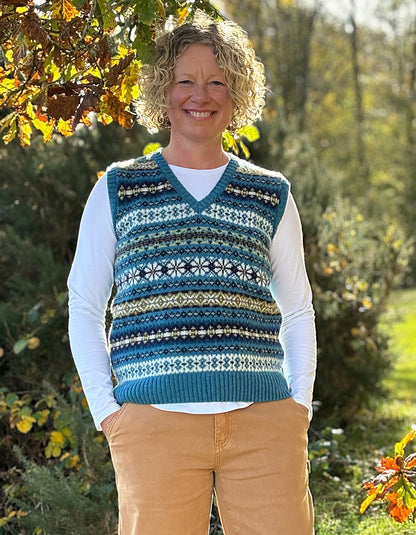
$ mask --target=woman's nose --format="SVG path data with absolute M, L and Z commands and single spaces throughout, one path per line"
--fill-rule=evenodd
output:
M 199 102 L 203 102 L 208 100 L 209 98 L 208 86 L 204 83 L 198 83 L 194 85 L 192 97 L 194 101 Z

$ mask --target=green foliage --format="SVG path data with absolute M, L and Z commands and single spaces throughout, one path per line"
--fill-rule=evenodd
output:
M 386 299 L 398 278 L 407 266 L 409 251 L 398 228 L 385 222 L 366 221 L 361 214 L 348 203 L 340 200 L 336 205 L 323 213 L 317 241 L 318 254 L 312 263 L 318 335 L 320 340 L 319 357 L 320 361 L 319 378 L 316 390 L 316 398 L 322 402 L 323 408 L 337 406 L 349 418 L 362 404 L 370 393 L 375 394 L 383 378 L 390 369 L 391 359 L 387 338 L 380 328 L 381 313 L 384 309 Z
M 67 376 L 59 394 L 46 385 L 38 393 L 19 395 L 2 390 L 0 394 L 0 422 L 8 428 L 1 441 L 2 449 L 10 443 L 16 446 L 7 452 L 9 469 L 4 475 L 4 516 L 0 521 L 5 533 L 13 533 L 17 523 L 21 534 L 88 534 L 98 531 L 104 534 L 114 533 L 116 525 L 116 497 L 114 477 L 106 442 L 101 433 L 97 433 L 93 427 L 78 378 Z
M 282 164 L 293 184 L 293 191 L 299 206 L 305 235 L 305 253 L 308 271 L 313 288 L 318 340 L 318 371 L 314 398 L 319 402 L 316 422 L 331 415 L 335 423 L 340 420 L 348 422 L 370 397 L 381 392 L 381 384 L 391 367 L 392 357 L 386 332 L 381 326 L 382 316 L 389 294 L 406 272 L 412 245 L 394 221 L 387 219 L 367 219 L 351 199 L 341 196 L 335 180 L 330 180 L 318 163 L 307 136 L 292 136 L 287 138 L 285 157 Z

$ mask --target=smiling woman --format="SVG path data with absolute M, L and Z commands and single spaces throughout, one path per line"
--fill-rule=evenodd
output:
M 231 21 L 223 21 L 218 25 L 211 19 L 202 13 L 196 16 L 193 24 L 185 24 L 162 36 L 157 43 L 157 57 L 153 64 L 144 66 L 141 70 L 139 84 L 141 94 L 136 106 L 139 122 L 155 133 L 161 128 L 170 128 L 168 115 L 169 105 L 169 91 L 173 82 L 175 65 L 182 54 L 189 45 L 207 46 L 212 50 L 217 65 L 220 69 L 234 105 L 233 116 L 228 128 L 232 133 L 244 126 L 254 123 L 260 116 L 265 103 L 265 80 L 263 64 L 258 60 L 247 36 L 240 27 Z
M 143 158 L 112 164 L 91 193 L 82 218 L 76 254 L 69 278 L 70 339 L 72 351 L 94 420 L 108 438 L 117 482 L 121 535 L 207 535 L 210 506 L 215 491 L 225 535 L 313 535 L 313 509 L 308 485 L 307 440 L 316 362 L 316 342 L 311 290 L 305 268 L 300 221 L 287 179 L 279 173 L 266 170 L 224 152 L 222 145 L 222 131 L 245 126 L 259 117 L 264 104 L 264 72 L 244 31 L 234 24 L 201 16 L 163 36 L 157 44 L 156 62 L 143 69 L 137 117 L 150 129 L 170 128 L 169 145 Z M 108 347 L 104 329 L 107 304 L 115 283 Z M 113 389 L 112 372 L 117 382 Z

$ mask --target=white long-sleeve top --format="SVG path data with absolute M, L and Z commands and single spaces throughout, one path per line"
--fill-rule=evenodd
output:
M 114 396 L 105 325 L 106 312 L 114 282 L 114 263 L 116 242 L 107 188 L 107 179 L 105 174 L 97 183 L 89 196 L 81 221 L 76 252 L 68 280 L 69 296 L 69 333 L 71 350 L 96 427 L 101 430 L 101 421 L 120 408 Z M 284 350 L 284 371 L 293 399 L 308 408 L 310 419 L 312 415 L 312 397 L 316 366 L 316 343 L 314 313 L 311 289 L 305 269 L 301 223 L 293 197 L 290 193 L 286 208 L 271 245 L 270 254 L 272 269 L 271 289 L 282 314 L 280 341 Z M 199 201 L 209 194 L 220 178 L 226 166 L 208 170 L 193 170 L 171 166 L 172 170 L 185 188 Z M 161 405 L 154 405 L 160 409 L 202 414 L 212 414 L 246 407 L 250 402 L 214 402 Z

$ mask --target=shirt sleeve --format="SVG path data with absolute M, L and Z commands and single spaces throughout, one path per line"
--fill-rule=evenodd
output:
M 272 270 L 272 278 L 271 289 L 282 314 L 282 324 L 280 334 L 280 340 L 284 350 L 284 372 L 287 379 L 293 399 L 308 408 L 310 420 L 312 416 L 312 404 L 313 388 L 316 371 L 316 347 L 315 314 L 312 302 L 312 293 L 306 270 L 304 258 L 303 237 L 299 214 L 293 197 L 290 192 L 285 211 L 272 242 L 270 251 Z
M 114 261 L 116 242 L 107 190 L 107 179 L 105 174 L 97 183 L 90 194 L 81 219 L 77 246 L 75 255 L 68 279 L 69 299 L 69 335 L 71 350 L 75 363 L 92 416 L 97 429 L 101 429 L 100 424 L 106 417 L 120 408 L 114 396 L 105 324 L 106 312 L 114 281 Z

